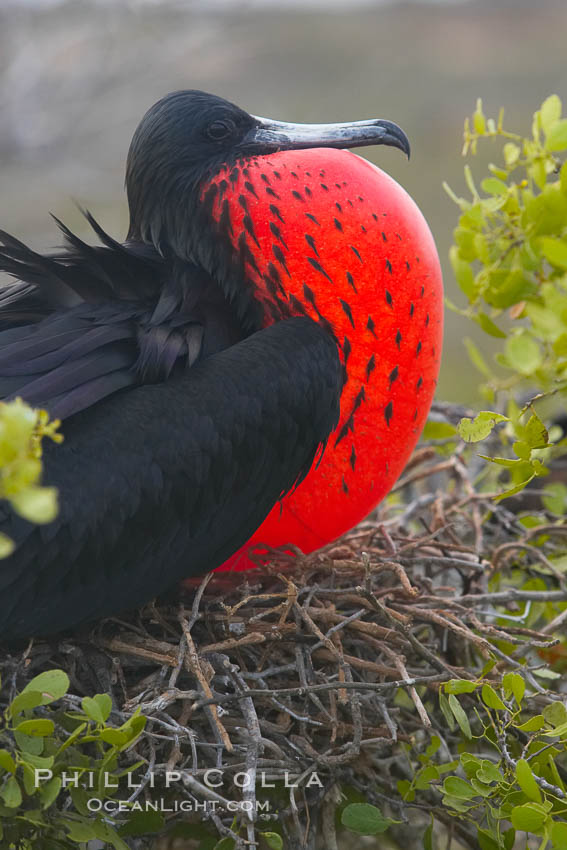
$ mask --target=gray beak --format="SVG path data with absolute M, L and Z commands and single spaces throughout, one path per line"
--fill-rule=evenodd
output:
M 267 154 L 282 150 L 317 148 L 336 148 L 341 149 L 375 145 L 386 145 L 398 148 L 410 157 L 410 146 L 408 138 L 401 128 L 394 123 L 386 120 L 374 119 L 346 123 L 308 124 L 281 122 L 252 115 L 257 123 L 247 134 L 240 145 L 259 154 Z

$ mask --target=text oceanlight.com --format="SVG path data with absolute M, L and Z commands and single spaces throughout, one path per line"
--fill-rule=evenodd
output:
M 175 812 L 214 812 L 218 809 L 231 812 L 269 812 L 271 807 L 268 800 L 228 800 L 219 792 L 225 785 L 244 791 L 253 787 L 257 790 L 275 788 L 279 785 L 287 788 L 306 787 L 323 787 L 323 783 L 315 772 L 300 776 L 286 772 L 276 777 L 264 772 L 240 772 L 225 778 L 224 771 L 212 767 L 197 778 L 188 771 L 171 771 L 157 774 L 145 773 L 141 779 L 136 777 L 133 772 L 119 778 L 110 773 L 99 773 L 92 771 L 71 771 L 58 774 L 63 788 L 77 788 L 96 790 L 100 794 L 120 790 L 132 792 L 128 799 L 108 798 L 94 795 L 85 802 L 91 813 L 103 812 L 109 814 L 138 811 Z M 152 788 L 171 789 L 180 784 L 191 793 L 192 799 L 171 799 L 171 795 L 157 798 L 138 797 L 138 790 Z M 36 788 L 54 778 L 53 770 L 37 767 L 34 780 Z M 205 799 L 195 799 L 195 792 Z

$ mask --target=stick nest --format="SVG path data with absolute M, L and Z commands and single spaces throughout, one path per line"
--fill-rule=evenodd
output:
M 87 634 L 32 644 L 23 652 L 5 655 L 0 664 L 3 679 L 19 689 L 41 670 L 59 667 L 69 672 L 73 696 L 65 698 L 75 707 L 80 696 L 105 691 L 112 695 L 115 709 L 111 718 L 122 722 L 138 707 L 148 719 L 146 731 L 126 757 L 131 763 L 143 759 L 148 771 L 133 797 L 156 796 L 149 779 L 177 770 L 183 775 L 173 794 L 200 804 L 196 821 L 208 820 L 221 837 L 234 837 L 237 849 L 247 846 L 276 819 L 286 835 L 286 848 L 315 847 L 320 835 L 326 848 L 336 848 L 334 812 L 340 789 L 348 786 L 404 822 L 408 813 L 394 791 L 398 779 L 408 777 L 402 746 L 429 740 L 428 729 L 439 730 L 446 741 L 449 734 L 435 699 L 440 683 L 452 678 L 475 679 L 490 654 L 500 659 L 490 674 L 498 682 L 504 670 L 520 666 L 513 655 L 502 652 L 494 641 L 517 645 L 520 656 L 530 647 L 550 647 L 554 622 L 537 632 L 510 618 L 507 626 L 495 625 L 499 607 L 520 611 L 526 603 L 567 600 L 566 580 L 554 570 L 549 557 L 565 547 L 566 527 L 542 518 L 542 526 L 527 530 L 509 508 L 474 490 L 472 476 L 458 452 L 441 458 L 431 446 L 420 447 L 395 490 L 398 500 L 383 504 L 376 514 L 334 544 L 307 557 L 298 551 L 262 553 L 269 564 L 245 573 L 216 573 L 185 589 L 182 601 L 148 606 L 128 619 L 108 619 Z M 518 591 L 508 578 L 516 567 L 546 578 L 548 591 Z M 222 770 L 222 786 L 213 788 L 205 782 L 206 770 Z M 228 803 L 245 803 L 237 830 Z M 272 813 L 255 811 L 256 799 L 271 799 Z M 488 592 L 488 580 L 499 574 L 499 592 Z M 532 542 L 545 531 L 546 542 L 536 548 Z M 277 783 L 278 791 L 262 789 L 263 784 Z M 441 808 L 435 815 L 451 819 Z

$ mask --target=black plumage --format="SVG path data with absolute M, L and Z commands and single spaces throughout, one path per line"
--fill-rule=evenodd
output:
M 258 118 L 221 99 L 195 90 L 169 94 L 149 110 L 133 136 L 125 175 L 131 223 L 125 244 L 114 240 L 86 213 L 100 244 L 86 244 L 59 222 L 66 248 L 52 255 L 38 254 L 8 234 L 0 231 L 0 269 L 17 280 L 0 291 L 0 399 L 19 397 L 63 420 L 64 444 L 45 446 L 44 483 L 59 488 L 61 509 L 55 522 L 38 527 L 17 516 L 6 503 L 0 507 L 0 530 L 16 541 L 15 553 L 0 563 L 0 640 L 50 633 L 142 604 L 183 578 L 212 570 L 244 544 L 279 499 L 302 481 L 338 421 L 343 372 L 331 325 L 303 317 L 265 316 L 267 297 L 259 298 L 231 241 L 227 214 L 216 221 L 211 212 L 220 189 L 211 179 L 221 168 L 236 170 L 239 158 L 287 149 L 324 146 L 349 147 L 371 143 L 391 144 L 409 152 L 407 138 L 392 122 L 374 121 L 343 125 L 287 125 Z
M 63 445 L 44 447 L 44 482 L 59 488 L 61 509 L 55 522 L 38 527 L 17 516 L 6 503 L 0 509 L 0 529 L 16 542 L 16 552 L 0 563 L 0 640 L 53 632 L 142 604 L 185 577 L 201 574 L 219 565 L 248 539 L 278 499 L 300 482 L 338 419 L 341 371 L 335 342 L 315 323 L 301 317 L 262 330 L 262 315 L 251 290 L 195 195 L 199 179 L 228 158 L 233 144 L 220 146 L 201 131 L 223 111 L 229 122 L 236 113 L 249 130 L 255 120 L 225 102 L 188 92 L 172 96 L 149 113 L 133 140 L 126 177 L 132 218 L 127 243 L 117 243 L 86 213 L 101 244 L 89 246 L 59 222 L 67 247 L 54 255 L 40 255 L 2 231 L 0 269 L 18 280 L 0 290 L 0 398 L 20 397 L 62 419 Z M 192 150 L 179 150 L 175 132 L 197 139 Z
M 5 504 L 0 511 L 0 529 L 17 542 L 16 552 L 0 563 L 1 639 L 10 639 L 51 632 L 142 604 L 185 577 L 201 574 L 219 565 L 248 539 L 278 499 L 300 482 L 339 417 L 341 371 L 335 342 L 310 319 L 293 319 L 252 333 L 239 322 L 217 283 L 198 266 L 175 257 L 166 258 L 144 244 L 87 246 L 67 232 L 69 251 L 46 259 L 4 234 L 0 265 L 21 280 L 5 289 L 0 302 L 0 319 L 6 329 L 0 333 L 0 396 L 17 396 L 63 419 L 64 444 L 45 447 L 44 482 L 59 488 L 61 508 L 58 518 L 48 526 L 35 526 L 19 517 Z
M 305 476 L 320 445 L 337 422 L 341 372 L 335 344 L 316 324 L 305 318 L 293 318 L 252 335 L 162 383 L 143 386 L 105 399 L 94 407 L 73 416 L 64 427 L 65 441 L 61 446 L 48 446 L 45 457 L 46 481 L 57 485 L 61 492 L 61 511 L 56 521 L 46 526 L 33 526 L 6 509 L 0 527 L 19 543 L 15 553 L 0 564 L 1 636 L 13 638 L 52 631 L 143 603 L 184 577 L 203 573 L 219 565 L 248 539 L 277 500 Z

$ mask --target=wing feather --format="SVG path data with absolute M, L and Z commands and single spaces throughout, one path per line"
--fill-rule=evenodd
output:
M 301 481 L 338 420 L 342 369 L 335 342 L 317 324 L 306 318 L 292 318 L 261 331 L 162 384 L 138 387 L 122 396 L 110 396 L 93 409 L 72 418 L 64 428 L 65 443 L 45 452 L 46 482 L 60 488 L 61 512 L 55 523 L 37 528 L 8 513 L 0 528 L 19 544 L 13 555 L 0 563 L 0 591 L 4 600 L 0 637 L 7 639 L 52 632 L 142 604 L 185 577 L 210 571 L 246 542 L 278 499 Z
M 167 380 L 177 368 L 189 368 L 204 357 L 243 337 L 228 303 L 213 280 L 201 269 L 187 262 L 165 259 L 152 248 L 135 242 L 121 244 L 108 235 L 88 212 L 84 213 L 102 244 L 90 246 L 55 218 L 65 238 L 66 250 L 52 255 L 41 255 L 7 233 L 0 230 L 0 270 L 20 279 L 0 290 L 0 400 L 20 396 L 33 405 L 45 407 L 52 415 L 66 418 L 99 403 L 103 398 L 130 386 Z

